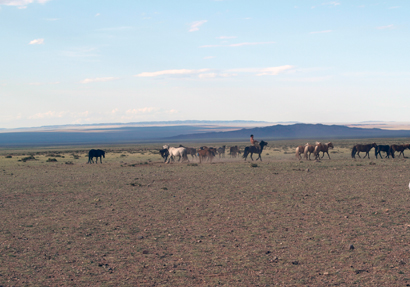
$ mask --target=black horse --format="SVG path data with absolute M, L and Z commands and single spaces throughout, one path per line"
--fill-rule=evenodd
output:
M 266 146 L 268 143 L 262 140 L 259 144 L 260 148 L 253 146 L 249 146 L 245 148 L 244 152 L 243 157 L 245 160 L 246 161 L 248 155 L 250 154 L 250 158 L 252 159 L 253 162 L 253 160 L 252 156 L 254 152 L 255 153 L 259 155 L 257 159 L 256 160 L 260 159 L 262 162 L 261 154 L 263 150 L 264 146 Z
M 105 151 L 98 149 L 97 150 L 91 149 L 89 152 L 89 158 L 88 163 L 94 163 L 93 159 L 95 156 L 96 160 L 96 163 L 98 163 L 98 158 L 100 158 L 100 163 L 102 163 L 102 157 L 106 158 L 105 157 Z
M 392 150 L 390 146 L 388 145 L 378 145 L 375 149 L 375 155 L 377 160 L 377 155 L 380 155 L 380 158 L 383 158 L 380 152 L 382 151 L 386 153 L 386 157 L 389 158 L 390 158 L 390 154 L 394 159 L 394 153 L 393 155 Z
M 162 149 L 159 151 L 161 155 L 161 157 L 165 159 L 166 162 L 169 155 L 169 153 L 168 149 Z

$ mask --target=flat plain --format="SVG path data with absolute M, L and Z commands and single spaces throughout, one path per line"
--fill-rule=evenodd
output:
M 405 143 L 404 139 L 377 139 L 373 140 L 334 140 L 335 149 L 319 161 L 295 159 L 294 148 L 304 141 L 271 141 L 262 155 L 263 162 L 245 161 L 241 158 L 215 158 L 212 163 L 201 163 L 190 158 L 190 162 L 164 164 L 158 152 L 162 145 L 131 145 L 103 147 L 107 152 L 102 164 L 87 164 L 87 147 L 65 147 L 0 150 L 0 286 L 220 286 L 410 286 L 410 219 L 409 160 L 405 158 L 376 159 L 372 150 L 369 159 L 351 159 L 350 152 L 353 144 L 376 142 L 380 144 Z M 201 144 L 184 144 L 197 147 Z M 243 148 L 246 143 L 236 143 Z

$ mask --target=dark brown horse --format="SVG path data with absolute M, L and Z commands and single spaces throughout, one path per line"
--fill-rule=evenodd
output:
M 203 159 L 209 160 L 212 164 L 212 160 L 215 156 L 215 150 L 214 148 L 202 147 L 201 149 L 197 151 L 199 158 L 201 164 Z
M 399 152 L 399 156 L 397 157 L 400 157 L 400 155 L 403 155 L 403 158 L 407 158 L 404 155 L 404 150 L 406 149 L 410 149 L 410 144 L 407 144 L 403 145 L 391 145 L 391 153 L 393 158 L 394 158 L 394 154 L 395 152 Z
M 233 146 L 235 147 L 230 147 L 230 156 L 236 158 L 239 153 L 240 155 L 240 151 L 238 146 Z
M 268 143 L 262 140 L 259 144 L 260 146 L 260 148 L 258 148 L 254 146 L 249 146 L 245 148 L 244 152 L 243 157 L 245 160 L 245 162 L 249 153 L 252 160 L 253 161 L 252 155 L 254 154 L 252 153 L 256 153 L 258 154 L 258 158 L 256 160 L 260 159 L 262 162 L 261 154 L 263 150 L 264 146 L 266 146 Z
M 361 152 L 366 152 L 365 157 L 364 155 L 364 159 L 367 155 L 370 160 L 369 153 L 369 152 L 373 147 L 376 148 L 377 146 L 376 142 L 371 144 L 363 145 L 362 144 L 358 144 L 353 147 L 352 150 L 351 154 L 352 158 L 355 158 L 356 152 L 359 157 L 360 158 L 361 158 L 359 154 Z
M 392 150 L 390 146 L 388 145 L 377 145 L 379 146 L 375 147 L 375 155 L 377 160 L 377 156 L 380 155 L 380 158 L 383 158 L 381 154 L 382 151 L 386 153 L 386 157 L 389 158 L 391 154 L 394 159 L 394 155 L 392 154 Z
M 331 159 L 328 151 L 329 149 L 333 149 L 334 147 L 332 143 L 333 142 L 329 142 L 325 144 L 318 142 L 316 142 L 316 146 L 314 152 L 315 156 L 315 160 L 316 159 L 320 158 L 320 152 L 322 152 L 322 158 L 323 158 L 325 153 L 327 153 L 329 158 L 330 159 Z
M 185 147 L 186 148 L 187 154 L 187 155 L 191 155 L 192 159 L 194 159 L 194 156 L 195 158 L 197 153 L 195 148 L 191 148 Z M 183 145 L 178 146 L 180 147 L 184 147 Z

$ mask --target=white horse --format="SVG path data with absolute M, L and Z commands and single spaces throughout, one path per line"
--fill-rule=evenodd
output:
M 174 162 L 174 155 L 175 157 L 177 156 L 179 157 L 178 161 L 180 161 L 182 157 L 182 161 L 186 161 L 185 160 L 189 161 L 187 156 L 187 152 L 186 148 L 182 147 L 174 148 L 176 147 L 169 147 L 168 145 L 164 145 L 163 147 L 164 149 L 168 149 L 169 155 L 167 163 L 169 163 L 171 159 L 172 158 Z

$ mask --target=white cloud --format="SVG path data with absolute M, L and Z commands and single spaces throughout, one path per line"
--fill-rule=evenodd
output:
M 399 6 L 393 6 L 391 7 L 387 8 L 389 9 L 396 9 L 401 7 Z
M 216 37 L 216 39 L 233 39 L 238 37 L 235 36 L 219 36 L 221 37 Z
M 207 20 L 203 20 L 199 21 L 196 21 L 190 24 L 190 28 L 189 32 L 193 32 L 198 31 L 200 26 L 207 22 Z
M 119 79 L 120 78 L 112 77 L 105 77 L 101 78 L 94 78 L 92 79 L 88 78 L 81 81 L 80 83 L 85 84 L 91 83 L 94 82 L 104 82 L 111 81 Z
M 214 56 L 208 56 L 206 57 L 202 58 L 204 59 L 212 59 L 216 57 Z
M 278 74 L 283 72 L 287 70 L 289 70 L 293 68 L 293 66 L 289 65 L 283 65 L 285 66 L 272 67 L 261 69 L 257 76 L 268 75 L 278 75 Z
M 0 5 L 14 6 L 18 6 L 21 8 L 26 8 L 27 5 L 33 3 L 38 3 L 43 4 L 52 0 L 0 0 Z
M 200 46 L 200 48 L 204 48 L 219 47 L 235 47 L 246 46 L 263 45 L 269 44 L 273 44 L 276 42 L 271 41 L 269 42 L 247 42 L 231 44 L 221 45 L 223 44 L 211 45 L 206 45 Z
M 36 39 L 29 42 L 30 45 L 40 44 L 44 44 L 44 39 L 42 38 L 38 38 L 40 39 Z
M 38 113 L 32 116 L 29 116 L 28 119 L 36 119 L 53 118 L 61 118 L 65 116 L 69 112 L 64 111 L 60 112 L 52 111 L 47 111 L 49 112 L 39 113 Z
M 277 75 L 283 72 L 292 70 L 295 66 L 287 65 L 282 66 L 262 68 L 251 68 L 231 69 L 224 71 L 219 71 L 208 69 L 204 69 L 192 70 L 188 69 L 170 70 L 166 70 L 154 72 L 145 72 L 135 75 L 137 77 L 156 77 L 160 76 L 183 77 L 192 77 L 194 76 L 200 79 L 219 78 L 233 77 L 238 75 L 238 73 L 252 73 L 258 76 L 267 75 Z
M 294 66 L 289 65 L 285 65 L 283 66 L 274 67 L 260 68 L 248 68 L 232 69 L 227 71 L 230 72 L 249 73 L 253 73 L 258 76 L 269 75 L 277 75 L 283 72 L 288 71 L 294 68 Z
M 152 107 L 145 107 L 143 108 L 135 109 L 130 109 L 126 111 L 127 116 L 128 115 L 133 114 L 140 114 L 151 113 L 159 110 L 158 108 Z
M 377 27 L 377 29 L 381 29 L 379 30 L 384 29 L 390 29 L 394 28 L 394 25 L 392 24 L 389 25 Z
M 191 69 L 176 69 L 172 70 L 166 70 L 154 72 L 145 72 L 135 75 L 137 77 L 153 77 L 169 75 L 174 76 L 180 76 L 193 75 L 203 73 L 209 71 L 209 69 L 189 70 Z
M 321 4 L 324 5 L 331 5 L 336 6 L 340 5 L 340 2 L 334 1 L 330 1 L 332 2 L 326 2 Z
M 313 83 L 326 81 L 332 79 L 332 76 L 323 76 L 321 77 L 310 77 L 292 78 L 288 78 L 280 79 L 280 81 L 285 82 L 296 82 L 309 83 Z
M 318 31 L 310 32 L 310 34 L 314 34 L 329 33 L 333 31 L 331 30 L 326 30 L 322 31 Z

